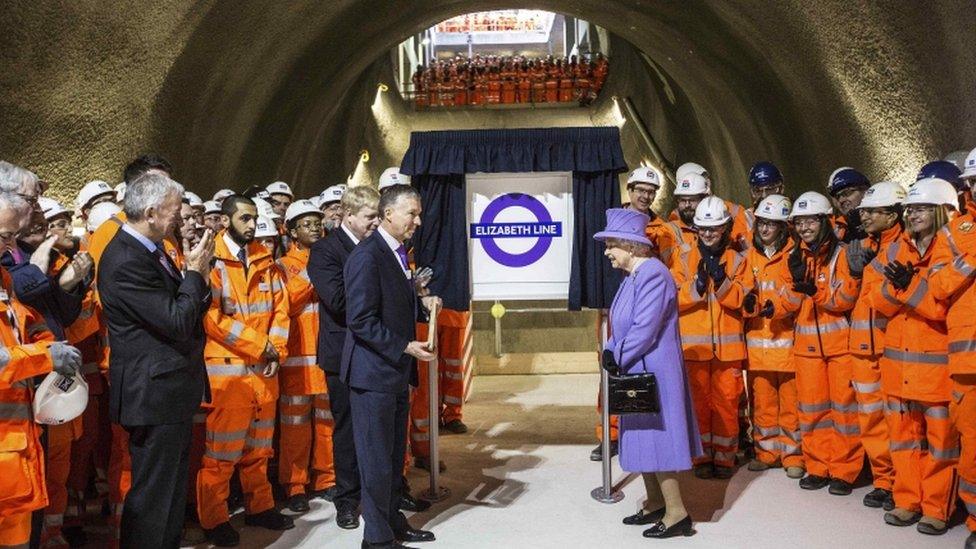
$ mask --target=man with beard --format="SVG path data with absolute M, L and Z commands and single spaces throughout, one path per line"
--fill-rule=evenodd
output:
M 842 242 L 850 242 L 862 239 L 867 236 L 861 225 L 861 219 L 857 209 L 870 185 L 867 177 L 857 170 L 849 167 L 842 167 L 834 171 L 828 180 L 827 189 L 832 204 L 840 213 L 834 217 L 834 232 Z
M 294 526 L 292 519 L 276 511 L 267 471 L 268 460 L 273 454 L 273 440 L 278 389 L 277 376 L 280 363 L 286 359 L 289 323 L 288 298 L 279 269 L 266 249 L 254 241 L 258 212 L 254 201 L 235 194 L 223 200 L 222 211 L 227 229 L 216 238 L 214 255 L 215 263 L 210 275 L 213 299 L 204 321 L 207 339 L 204 354 L 212 395 L 206 422 L 206 450 L 197 479 L 197 501 L 200 524 L 208 540 L 218 546 L 236 546 L 240 537 L 229 521 L 227 500 L 231 476 L 237 468 L 245 495 L 245 525 L 284 531 Z
M 785 186 L 782 174 L 778 168 L 770 161 L 762 161 L 754 164 L 750 170 L 748 179 L 750 194 L 753 206 L 745 211 L 745 217 L 748 230 L 755 236 L 754 228 L 756 217 L 756 209 L 761 201 L 770 195 L 785 195 Z
M 320 209 L 324 215 L 322 222 L 327 235 L 341 224 L 344 214 L 344 210 L 341 204 L 341 200 L 346 190 L 346 186 L 342 185 L 333 185 L 324 190 L 320 195 Z
M 284 218 L 288 209 L 294 200 L 294 194 L 289 185 L 282 181 L 277 181 L 268 185 L 266 189 L 268 196 L 267 200 L 272 206 L 274 212 L 278 215 Z

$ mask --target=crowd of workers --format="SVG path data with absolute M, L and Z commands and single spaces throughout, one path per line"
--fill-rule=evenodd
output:
M 337 505 L 337 524 L 344 529 L 360 525 L 355 501 L 344 508 L 337 499 L 337 470 L 355 451 L 333 442 L 335 402 L 328 397 L 339 359 L 319 345 L 320 314 L 344 323 L 342 295 L 325 303 L 317 294 L 319 280 L 309 267 L 311 248 L 338 230 L 362 240 L 377 227 L 380 192 L 410 180 L 392 167 L 380 178 L 379 188 L 332 185 L 311 199 L 297 199 L 288 184 L 280 181 L 239 193 L 224 188 L 207 201 L 186 190 L 173 231 L 161 241 L 169 260 L 159 257 L 167 269 L 186 270 L 191 251 L 204 237 L 213 240 L 214 261 L 209 280 L 212 299 L 203 321 L 206 343 L 203 354 L 209 379 L 209 399 L 194 418 L 189 468 L 187 522 L 200 524 L 206 539 L 217 546 L 235 546 L 240 539 L 228 516 L 243 504 L 247 526 L 283 530 L 293 527 L 292 517 L 276 511 L 274 488 L 292 513 L 308 512 L 310 499 L 323 498 Z M 144 155 L 128 165 L 118 186 L 95 180 L 82 187 L 73 209 L 43 195 L 47 185 L 29 170 L 0 160 L 0 310 L 0 467 L 0 546 L 21 546 L 29 541 L 46 548 L 85 545 L 94 523 L 108 522 L 113 547 L 119 545 L 126 498 L 131 486 L 130 431 L 109 421 L 110 336 L 97 282 L 99 260 L 111 240 L 126 226 L 125 195 L 128 183 L 153 174 L 171 175 L 173 167 L 158 155 Z M 462 410 L 465 374 L 471 357 L 470 314 L 445 310 L 440 319 L 441 432 L 463 433 Z M 413 466 L 429 470 L 427 368 L 420 365 L 421 384 L 413 391 L 409 435 Z M 403 491 L 398 508 L 417 512 L 431 505 Z M 340 334 L 336 349 L 342 348 L 343 329 L 323 323 Z M 240 204 L 257 206 L 254 220 Z M 246 365 L 256 361 L 268 365 L 259 370 Z M 185 543 L 204 541 L 194 538 L 190 528 Z M 46 387 L 53 378 L 64 390 Z M 73 389 L 87 384 L 87 394 Z M 126 546 L 146 546 L 130 539 Z
M 482 12 L 466 14 L 448 19 L 436 25 L 435 30 L 442 33 L 502 32 L 529 32 L 546 30 L 544 12 L 533 10 L 500 10 L 491 12 Z
M 578 102 L 585 105 L 593 101 L 600 92 L 608 75 L 609 59 L 598 53 L 591 57 L 548 57 L 531 59 L 521 56 L 486 56 L 476 55 L 472 58 L 457 57 L 449 60 L 433 60 L 429 66 L 419 65 L 412 77 L 414 103 L 417 108 L 510 104 Z
M 746 465 L 751 472 L 781 467 L 806 490 L 828 489 L 832 495 L 849 496 L 866 460 L 874 488 L 862 498 L 865 506 L 884 509 L 883 521 L 896 527 L 915 525 L 921 534 L 943 535 L 959 497 L 968 512 L 967 527 L 976 532 L 976 204 L 973 199 L 976 165 L 976 149 L 959 166 L 945 159 L 926 163 L 910 186 L 888 181 L 873 183 L 857 170 L 844 166 L 829 176 L 825 194 L 811 191 L 788 199 L 782 173 L 770 162 L 758 162 L 748 174 L 752 203 L 749 209 L 714 196 L 709 172 L 695 162 L 682 165 L 676 172 L 675 210 L 667 220 L 650 209 L 662 185 L 661 176 L 652 168 L 637 168 L 628 177 L 629 207 L 651 216 L 645 233 L 678 285 L 677 303 L 683 354 L 705 455 L 694 461 L 694 474 L 702 479 L 732 477 L 740 450 L 755 457 Z M 624 523 L 650 524 L 654 509 L 645 509 Z M 976 547 L 976 533 L 968 538 L 966 548 Z M 603 460 L 601 446 L 590 457 Z

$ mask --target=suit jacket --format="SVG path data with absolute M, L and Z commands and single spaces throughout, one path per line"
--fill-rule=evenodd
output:
M 57 339 L 61 340 L 65 339 L 65 328 L 74 322 L 80 314 L 83 300 L 89 285 L 87 280 L 82 282 L 72 292 L 67 292 L 61 288 L 56 276 L 50 276 L 31 263 L 29 258 L 36 250 L 25 243 L 18 241 L 18 246 L 21 251 L 21 261 L 16 263 L 11 252 L 5 253 L 0 260 L 0 265 L 7 269 L 12 278 L 14 293 L 21 302 L 36 309 L 43 315 L 48 326 Z M 51 261 L 52 266 L 58 254 L 52 250 Z
M 355 388 L 374 391 L 395 393 L 406 390 L 411 382 L 415 383 L 417 373 L 414 358 L 404 353 L 406 346 L 415 339 L 418 314 L 421 308 L 412 282 L 405 277 L 396 254 L 376 231 L 357 246 L 349 256 L 344 271 L 346 294 L 346 322 L 348 330 L 343 351 L 340 374 L 345 382 Z
M 311 247 L 307 269 L 307 273 L 320 301 L 317 347 L 318 364 L 326 373 L 339 374 L 342 353 L 346 336 L 346 292 L 343 277 L 343 269 L 350 254 L 356 245 L 341 228 L 336 228 L 326 237 L 319 240 Z
M 188 421 L 205 398 L 209 400 L 209 387 L 203 357 L 205 338 L 201 321 L 211 302 L 208 282 L 198 273 L 188 272 L 181 281 L 169 274 L 155 255 L 128 233 L 120 230 L 104 250 L 97 268 L 97 284 L 108 328 L 110 355 L 110 417 L 112 421 L 128 426 L 168 424 Z

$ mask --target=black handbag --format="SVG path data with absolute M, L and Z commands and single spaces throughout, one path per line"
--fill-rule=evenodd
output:
M 646 365 L 642 359 L 644 373 L 630 374 L 609 373 L 620 370 L 610 351 L 606 349 L 603 356 L 605 364 L 609 361 L 613 366 L 608 369 L 608 411 L 612 415 L 660 413 L 660 404 L 659 391 L 655 375 L 646 371 Z

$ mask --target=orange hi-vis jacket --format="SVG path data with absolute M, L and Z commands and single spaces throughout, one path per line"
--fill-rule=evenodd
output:
M 781 273 L 793 244 L 788 238 L 782 248 L 768 257 L 759 245 L 755 245 L 746 252 L 746 265 L 742 281 L 744 295 L 754 291 L 758 294 L 756 310 L 753 314 L 743 312 L 746 319 L 746 338 L 750 370 L 793 372 L 794 368 L 792 359 L 794 315 L 775 305 L 780 301 Z M 774 303 L 774 318 L 767 318 L 757 315 L 767 301 Z
M 947 304 L 946 318 L 950 375 L 976 374 L 976 283 L 976 218 L 968 214 L 954 220 L 940 230 L 933 244 L 932 265 L 929 271 L 929 286 L 934 298 Z
M 661 225 L 656 231 L 656 236 L 659 242 L 664 243 L 666 238 L 661 235 L 667 233 L 666 241 L 668 245 L 667 249 L 661 248 L 662 260 L 670 270 L 673 266 L 673 262 L 681 253 L 685 253 L 691 250 L 696 245 L 697 239 L 697 232 L 693 226 L 685 225 L 676 214 L 673 215 L 676 219 Z M 653 243 L 655 239 L 651 239 Z
M 124 212 L 120 212 L 101 225 L 88 237 L 87 250 L 97 267 L 101 256 L 107 246 L 113 239 L 127 219 Z M 181 271 L 185 267 L 182 246 L 171 235 L 163 238 L 163 248 Z
M 671 271 L 678 288 L 679 326 L 685 360 L 709 361 L 714 358 L 720 361 L 741 361 L 747 357 L 741 308 L 744 295 L 742 283 L 745 267 L 745 255 L 728 246 L 719 261 L 725 265 L 727 279 L 716 289 L 712 280 L 708 280 L 705 296 L 698 294 L 695 281 L 701 254 L 696 242 L 688 251 L 679 251 L 674 255 Z
M 884 265 L 878 256 L 883 258 L 890 246 L 899 239 L 902 233 L 902 225 L 896 224 L 880 234 L 878 238 L 872 236 L 862 239 L 861 243 L 863 247 L 875 250 L 878 254 L 872 262 L 864 267 L 861 283 L 859 297 L 851 313 L 851 327 L 849 333 L 849 351 L 857 356 L 876 357 L 884 351 L 884 335 L 888 320 L 873 307 L 869 296 L 886 280 L 883 271 Z
M 48 500 L 44 477 L 44 459 L 39 437 L 41 428 L 33 421 L 32 404 L 34 388 L 33 377 L 47 374 L 53 370 L 48 348 L 54 337 L 44 324 L 43 315 L 14 300 L 10 275 L 1 268 L 2 284 L 0 291 L 0 345 L 4 351 L 0 355 L 0 518 L 29 512 L 46 507 Z
M 886 394 L 904 399 L 928 402 L 944 402 L 950 399 L 951 387 L 948 370 L 946 315 L 947 309 L 946 303 L 937 299 L 929 289 L 928 276 L 932 261 L 935 238 L 925 252 L 921 253 L 906 230 L 899 240 L 889 246 L 883 261 L 885 265 L 896 260 L 903 264 L 912 263 L 918 270 L 908 288 L 899 291 L 886 279 L 870 296 L 873 306 L 890 319 L 885 334 L 885 345 L 883 356 L 887 360 L 882 362 L 882 389 Z
M 750 211 L 738 204 L 727 200 L 723 200 L 725 203 L 733 221 L 732 230 L 730 234 L 730 240 L 737 249 L 742 250 L 748 249 L 751 245 L 752 225 L 755 219 L 750 219 Z M 685 227 L 681 222 L 677 210 L 673 210 L 668 218 L 670 222 L 678 224 L 683 230 Z M 690 231 L 695 231 L 691 227 Z M 686 238 L 684 242 L 689 242 Z
M 317 343 L 319 323 L 319 301 L 306 270 L 309 257 L 309 250 L 293 245 L 286 255 L 281 258 L 278 262 L 283 272 L 289 300 L 290 323 L 288 345 L 288 358 L 282 363 L 280 384 L 281 392 L 288 395 L 310 395 L 326 393 L 325 372 L 317 365 Z
M 795 313 L 794 340 L 793 352 L 795 356 L 827 358 L 847 354 L 850 324 L 846 314 L 854 307 L 859 291 L 859 281 L 850 275 L 845 246 L 838 242 L 828 257 L 825 247 L 814 253 L 805 243 L 799 242 L 807 268 L 807 276 L 811 277 L 817 289 L 813 297 L 791 291 L 793 282 L 788 266 L 788 259 L 783 264 L 782 275 L 782 296 L 780 303 L 787 311 Z
M 669 227 L 670 224 L 658 215 L 654 215 L 645 228 L 645 235 L 651 242 L 654 248 L 653 252 L 657 254 L 661 261 L 667 264 L 670 260 L 673 253 L 674 249 L 681 240 L 676 240 L 681 234 L 676 235 L 673 229 Z
M 248 266 L 246 271 L 239 259 L 231 254 L 221 231 L 215 239 L 215 263 L 211 271 L 212 304 L 204 318 L 204 328 L 208 337 L 204 351 L 204 355 L 212 393 L 212 405 L 218 407 L 252 407 L 274 402 L 278 397 L 277 377 L 266 378 L 263 374 L 265 348 L 269 342 L 278 353 L 280 365 L 288 358 L 287 347 L 289 333 L 288 297 L 280 270 L 265 247 L 254 241 L 246 245 Z

